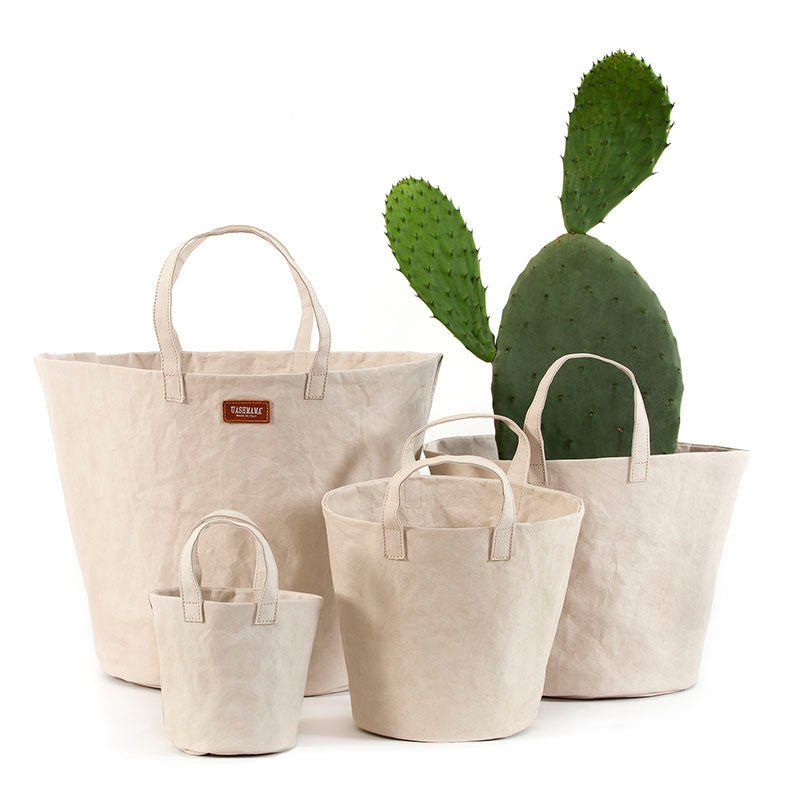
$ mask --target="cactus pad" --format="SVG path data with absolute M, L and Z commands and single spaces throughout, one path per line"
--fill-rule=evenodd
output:
M 387 197 L 385 216 L 387 238 L 400 269 L 415 291 L 436 317 L 473 353 L 484 361 L 492 361 L 495 354 L 495 345 L 486 310 L 485 288 L 481 281 L 478 253 L 472 233 L 467 227 L 460 212 L 440 190 L 423 180 L 408 178 L 396 184 Z
M 677 344 L 660 302 L 629 261 L 598 240 L 585 234 L 566 234 L 545 246 L 529 263 L 515 283 L 503 314 L 498 336 L 492 388 L 495 413 L 511 417 L 521 425 L 541 377 L 555 359 L 567 353 L 590 352 L 611 358 L 629 367 L 637 377 L 647 408 L 651 431 L 651 453 L 673 453 L 676 447 L 683 385 Z M 542 420 L 547 458 L 554 459 L 626 456 L 630 451 L 633 405 L 629 381 L 612 366 L 587 360 L 567 363 L 554 380 Z M 511 458 L 515 445 L 505 428 L 497 433 L 501 458 Z
M 570 115 L 563 163 L 564 175 L 561 203 L 564 221 L 569 233 L 584 233 L 603 220 L 607 213 L 652 174 L 655 163 L 666 147 L 672 106 L 662 81 L 645 62 L 631 54 L 616 52 L 596 63 L 583 79 L 575 99 L 575 106 Z

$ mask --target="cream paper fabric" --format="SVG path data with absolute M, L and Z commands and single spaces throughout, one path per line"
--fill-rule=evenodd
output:
M 463 741 L 505 737 L 527 728 L 537 716 L 548 656 L 560 613 L 583 511 L 582 501 L 568 494 L 522 484 L 528 459 L 526 454 L 522 474 L 508 477 L 491 462 L 470 457 L 447 457 L 444 461 L 466 462 L 494 474 L 487 478 L 413 476 L 420 468 L 441 466 L 443 459 L 406 463 L 392 479 L 362 483 L 329 492 L 323 500 L 335 587 L 350 682 L 353 719 L 363 729 L 394 738 L 425 741 Z
M 574 494 L 585 501 L 586 512 L 579 537 L 563 611 L 548 666 L 544 692 L 548 696 L 594 698 L 654 695 L 685 689 L 696 683 L 714 591 L 716 574 L 740 481 L 749 455 L 743 450 L 681 443 L 674 455 L 650 455 L 647 414 L 634 376 L 624 365 L 590 354 L 571 354 L 558 359 L 543 377 L 523 426 L 532 446 L 530 481 Z M 635 414 L 631 457 L 545 461 L 541 432 L 541 417 L 551 382 L 565 361 L 586 358 L 600 359 L 620 369 L 633 383 Z M 425 446 L 426 455 L 471 454 L 498 461 L 493 436 L 443 438 Z M 471 473 L 470 467 L 445 465 L 437 471 Z
M 286 750 L 295 746 L 308 668 L 318 619 L 323 600 L 320 596 L 279 590 L 277 567 L 270 546 L 252 520 L 236 511 L 220 510 L 203 517 L 194 528 L 183 549 L 178 569 L 179 587 L 150 593 L 160 660 L 164 717 L 166 733 L 175 746 L 193 754 L 260 754 Z M 227 524 L 249 532 L 256 546 L 257 566 L 252 590 L 201 588 L 200 565 L 197 553 L 198 538 L 208 527 Z
M 88 596 L 98 658 L 106 673 L 137 683 L 158 686 L 159 668 L 147 593 L 154 587 L 168 586 L 177 571 L 183 536 L 203 509 L 239 507 L 269 531 L 286 590 L 315 593 L 331 600 L 322 611 L 306 692 L 313 694 L 344 688 L 346 678 L 320 502 L 326 492 L 335 487 L 392 473 L 403 438 L 427 419 L 440 361 L 439 354 L 332 352 L 328 322 L 311 286 L 283 245 L 261 229 L 232 225 L 192 238 L 170 254 L 159 279 L 153 316 L 160 352 L 101 356 L 91 353 L 40 356 L 36 360 L 46 395 L 69 518 Z M 208 237 L 237 232 L 261 236 L 285 257 L 301 293 L 303 317 L 294 352 L 183 352 L 172 324 L 173 285 L 188 254 Z M 228 531 L 205 545 L 203 559 L 210 586 L 248 586 L 251 578 L 244 568 L 248 545 Z M 269 400 L 271 418 L 268 424 L 225 423 L 221 412 L 224 400 Z M 318 326 L 319 349 L 310 352 L 311 320 Z

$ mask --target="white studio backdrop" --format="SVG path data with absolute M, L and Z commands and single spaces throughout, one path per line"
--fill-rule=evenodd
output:
M 501 2 L 311 3 L 177 2 L 32 2 L 5 8 L 0 38 L 2 72 L 3 378 L 5 553 L 3 795 L 30 799 L 69 791 L 85 798 L 218 797 L 257 793 L 307 798 L 493 797 L 510 793 L 603 798 L 749 796 L 796 798 L 797 719 L 799 522 L 793 503 L 798 494 L 798 294 L 797 21 L 790 3 L 574 3 L 560 6 Z M 494 330 L 511 285 L 530 257 L 560 232 L 561 152 L 574 90 L 592 61 L 620 47 L 638 53 L 663 75 L 675 104 L 670 145 L 650 178 L 593 232 L 634 263 L 659 295 L 680 343 L 685 382 L 681 439 L 752 449 L 722 563 L 700 682 L 689 692 L 654 699 L 602 702 L 544 702 L 534 727 L 510 741 L 431 747 L 371 737 L 353 728 L 345 695 L 307 700 L 296 751 L 264 759 L 191 759 L 172 749 L 163 734 L 158 693 L 105 678 L 96 666 L 84 593 L 66 519 L 44 402 L 32 359 L 37 352 L 154 350 L 151 307 L 157 272 L 172 247 L 193 234 L 232 222 L 262 226 L 284 241 L 312 281 L 331 321 L 335 349 L 440 351 L 446 353 L 432 415 L 490 410 L 490 367 L 471 356 L 429 313 L 397 272 L 383 233 L 383 198 L 395 180 L 409 174 L 425 177 L 450 194 L 475 232 Z M 176 326 L 187 349 L 285 349 L 292 343 L 299 310 L 291 280 L 278 255 L 245 237 L 210 242 L 194 255 L 176 290 Z

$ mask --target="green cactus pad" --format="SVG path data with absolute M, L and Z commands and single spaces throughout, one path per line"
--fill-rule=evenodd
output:
M 415 291 L 436 317 L 474 354 L 484 361 L 492 361 L 495 354 L 495 345 L 486 310 L 485 288 L 481 281 L 478 253 L 472 233 L 467 227 L 460 212 L 440 190 L 423 180 L 408 178 L 397 183 L 387 197 L 385 216 L 387 238 L 400 269 Z
M 676 449 L 683 384 L 676 340 L 658 298 L 628 260 L 597 239 L 583 234 L 566 234 L 545 246 L 529 263 L 516 282 L 502 316 L 493 375 L 493 405 L 496 413 L 508 416 L 522 424 L 540 379 L 553 361 L 564 354 L 579 352 L 595 353 L 621 362 L 633 371 L 643 394 L 650 424 L 652 454 L 673 453 Z M 568 362 L 553 381 L 543 417 L 543 428 L 547 458 L 560 459 L 626 456 L 630 451 L 633 405 L 629 380 L 612 366 L 588 360 Z M 505 427 L 497 432 L 501 458 L 511 458 L 517 443 Z
M 596 63 L 583 79 L 570 116 L 563 163 L 564 175 L 561 203 L 564 221 L 569 233 L 584 233 L 603 220 L 608 213 L 650 175 L 657 160 L 666 147 L 672 106 L 663 82 L 644 61 L 631 54 L 616 52 Z

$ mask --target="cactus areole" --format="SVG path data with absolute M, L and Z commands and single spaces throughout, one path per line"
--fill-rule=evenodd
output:
M 540 378 L 555 359 L 569 352 L 592 352 L 626 364 L 637 376 L 649 416 L 652 454 L 676 451 L 683 386 L 678 348 L 664 309 L 653 291 L 629 261 L 587 232 L 649 176 L 666 145 L 672 106 L 663 83 L 642 59 L 619 51 L 599 61 L 582 80 L 569 121 L 563 164 L 562 212 L 567 231 L 533 257 L 515 283 L 502 315 L 496 344 L 489 324 L 477 248 L 460 212 L 442 192 L 423 180 L 408 178 L 395 185 L 387 198 L 385 219 L 388 241 L 403 274 L 432 312 L 476 357 L 493 362 L 493 410 L 522 424 Z M 546 452 L 550 459 L 589 458 L 628 455 L 631 441 L 632 395 L 614 367 L 593 361 L 577 360 L 566 365 L 553 382 L 543 419 Z M 516 440 L 504 426 L 496 432 L 500 458 L 511 458 Z

